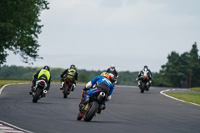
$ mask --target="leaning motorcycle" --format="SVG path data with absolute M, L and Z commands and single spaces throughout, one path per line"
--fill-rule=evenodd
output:
M 90 122 L 92 119 L 96 114 L 101 114 L 99 113 L 103 110 L 101 108 L 102 102 L 106 100 L 108 92 L 109 92 L 109 90 L 104 88 L 104 89 L 99 87 L 98 86 L 97 84 L 98 89 L 100 88 L 101 91 L 96 95 L 95 96 L 91 96 L 88 101 L 84 101 L 86 102 L 85 107 L 81 109 L 81 107 L 79 107 L 79 111 L 78 115 L 77 120 L 81 120 L 83 117 L 84 121 Z
M 63 87 L 62 88 L 63 98 L 67 98 L 67 96 L 71 93 L 69 92 L 74 91 L 74 87 L 72 83 L 72 77 L 67 76 L 66 78 L 65 76 Z
M 32 100 L 33 103 L 37 103 L 37 101 L 41 98 L 46 96 L 47 90 L 44 90 L 47 88 L 47 84 L 46 80 L 42 79 L 40 79 L 36 81 L 36 86 L 35 84 L 34 90 L 32 94 L 33 99 Z
M 138 80 L 138 82 L 141 93 L 144 93 L 145 89 L 147 91 L 149 91 L 149 86 L 150 88 L 149 84 L 150 86 L 149 81 L 149 80 L 147 76 L 141 76 Z

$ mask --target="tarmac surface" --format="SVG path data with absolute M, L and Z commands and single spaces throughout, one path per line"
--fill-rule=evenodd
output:
M 75 91 L 70 94 L 67 99 L 64 99 L 62 94 L 59 89 L 60 85 L 55 83 L 51 85 L 50 90 L 45 97 L 39 100 L 38 103 L 32 103 L 32 98 L 29 94 L 31 84 L 26 84 L 10 85 L 3 89 L 0 98 L 0 125 L 4 126 L 7 123 L 14 125 L 14 129 L 20 128 L 19 130 L 24 128 L 23 132 L 46 133 L 94 133 L 92 132 L 99 133 L 200 133 L 200 107 L 187 103 L 177 101 L 160 94 L 160 91 L 168 89 L 169 88 L 161 88 L 151 87 L 149 92 L 140 93 L 139 87 L 133 86 L 116 86 L 112 95 L 112 99 L 108 102 L 106 102 L 106 109 L 100 114 L 93 118 L 91 122 L 79 121 L 76 120 L 78 112 L 78 107 L 81 97 L 82 89 L 84 85 L 80 84 L 77 85 Z

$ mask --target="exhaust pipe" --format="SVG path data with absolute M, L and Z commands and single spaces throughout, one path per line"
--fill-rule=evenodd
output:
M 43 90 L 43 94 L 44 92 L 46 95 L 47 91 L 48 90 Z
M 106 94 L 104 92 L 100 92 L 100 94 L 98 96 L 98 101 L 102 101 Z
M 105 93 L 104 92 L 100 92 L 100 95 L 103 97 L 105 97 Z

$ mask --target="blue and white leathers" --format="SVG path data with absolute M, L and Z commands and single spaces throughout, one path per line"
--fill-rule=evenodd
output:
M 97 83 L 98 85 L 101 81 L 102 82 L 106 83 L 109 87 L 110 89 L 108 95 L 109 96 L 111 96 L 112 93 L 114 88 L 113 85 L 108 78 L 101 76 L 96 76 L 96 77 L 91 80 L 91 81 L 86 84 L 85 88 L 90 88 L 95 84 Z M 100 90 L 96 88 L 97 89 L 89 90 L 88 89 L 87 94 L 90 96 L 95 93 L 99 92 Z

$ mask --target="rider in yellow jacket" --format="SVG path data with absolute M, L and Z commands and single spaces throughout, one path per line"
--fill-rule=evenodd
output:
M 36 85 L 36 81 L 39 79 L 46 79 L 47 85 L 46 91 L 47 90 L 48 91 L 50 87 L 51 79 L 50 69 L 49 66 L 44 66 L 42 69 L 37 72 L 34 76 L 34 80 L 32 81 L 32 85 L 31 90 L 29 94 L 31 95 L 33 93 L 35 85 Z

